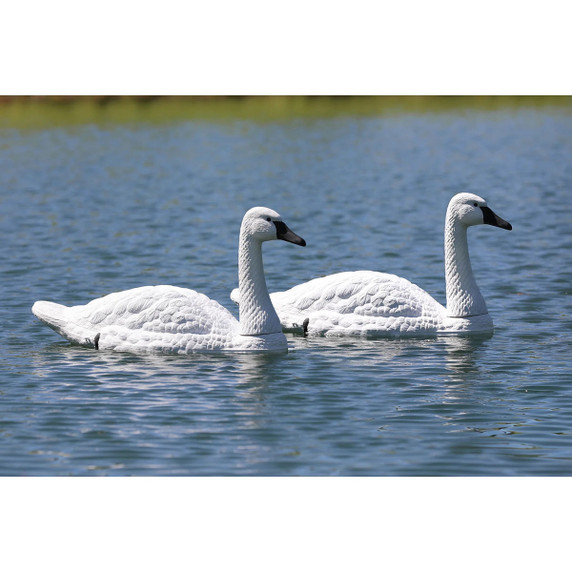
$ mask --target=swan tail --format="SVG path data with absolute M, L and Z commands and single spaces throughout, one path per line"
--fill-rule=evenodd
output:
M 36 301 L 32 307 L 33 314 L 46 324 L 55 329 L 61 326 L 65 323 L 64 314 L 67 307 L 63 305 L 47 301 Z
M 231 301 L 235 302 L 238 306 L 240 303 L 240 293 L 238 288 L 236 288 L 231 291 L 230 296 Z
M 32 307 L 33 314 L 41 321 L 62 336 L 70 341 L 83 345 L 93 347 L 97 347 L 97 333 L 74 322 L 70 315 L 71 308 L 63 305 L 48 301 L 36 301 Z

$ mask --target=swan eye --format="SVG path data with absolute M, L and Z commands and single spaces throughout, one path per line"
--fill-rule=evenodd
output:
M 477 207 L 478 207 L 478 203 L 476 202 L 474 202 L 474 206 Z
M 271 221 L 271 217 L 267 217 L 266 219 L 269 223 Z

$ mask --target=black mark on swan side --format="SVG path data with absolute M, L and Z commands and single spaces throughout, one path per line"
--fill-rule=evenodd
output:
M 94 338 L 94 348 L 97 350 L 99 350 L 99 345 L 100 333 L 98 333 Z

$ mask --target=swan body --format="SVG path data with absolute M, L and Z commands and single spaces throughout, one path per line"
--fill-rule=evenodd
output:
M 445 225 L 445 265 L 447 306 L 443 306 L 424 290 L 407 280 L 392 274 L 370 271 L 343 272 L 314 279 L 285 291 L 271 294 L 271 299 L 285 330 L 292 331 L 303 329 L 306 334 L 333 336 L 420 336 L 451 333 L 479 333 L 492 331 L 493 323 L 472 272 L 467 242 L 467 230 L 470 225 L 487 224 L 510 230 L 511 225 L 496 215 L 481 197 L 468 193 L 459 193 L 452 198 L 447 209 Z M 237 302 L 241 300 L 240 294 L 236 289 L 230 297 Z
M 290 230 L 275 211 L 262 207 L 256 207 L 246 212 L 241 226 L 239 242 L 239 286 L 241 297 L 247 302 L 240 307 L 239 321 L 221 304 L 194 290 L 165 285 L 147 286 L 110 294 L 83 305 L 68 307 L 48 301 L 37 301 L 31 311 L 43 322 L 70 341 L 99 349 L 136 353 L 166 353 L 185 354 L 201 351 L 287 351 L 287 342 L 269 296 L 264 276 L 261 248 L 262 242 L 279 238 L 305 247 L 305 241 Z

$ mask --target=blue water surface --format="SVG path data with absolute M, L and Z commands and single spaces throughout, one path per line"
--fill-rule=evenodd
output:
M 309 119 L 262 123 L 245 121 L 89 125 L 39 130 L 0 129 L 0 475 L 396 475 L 572 475 L 572 116 L 567 109 L 547 108 Z M 102 352 L 74 346 L 40 323 L 29 311 L 35 300 L 46 299 L 74 306 L 111 292 L 149 284 L 171 284 L 200 290 L 236 313 L 228 294 L 237 284 L 237 237 L 243 213 L 254 205 L 273 207 L 309 245 L 304 249 L 279 241 L 263 245 L 268 289 L 281 290 L 320 275 L 346 270 L 367 269 L 390 272 L 409 278 L 444 303 L 443 224 L 448 199 L 462 190 L 485 196 L 494 211 L 514 225 L 511 233 L 487 225 L 469 229 L 469 240 L 474 271 L 495 323 L 494 336 L 415 339 L 335 340 L 288 335 L 290 351 L 284 355 L 137 356 Z

